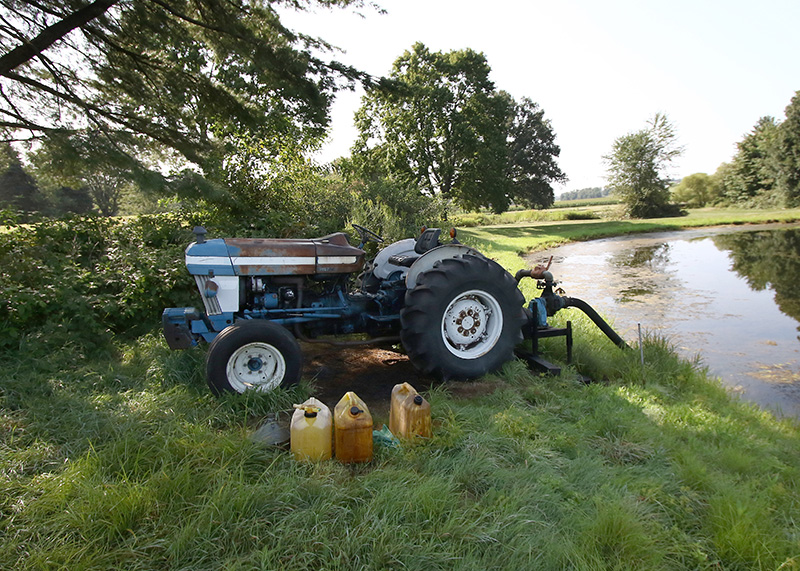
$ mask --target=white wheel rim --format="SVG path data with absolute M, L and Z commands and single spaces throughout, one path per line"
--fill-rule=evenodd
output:
M 228 360 L 226 368 L 227 379 L 232 389 L 240 393 L 250 390 L 265 392 L 275 389 L 279 386 L 286 373 L 286 363 L 280 351 L 270 344 L 259 342 L 253 342 L 245 345 L 236 350 Z
M 502 312 L 499 304 L 493 296 L 482 290 L 469 290 L 459 295 L 450 302 L 443 315 L 441 329 L 445 347 L 454 355 L 461 359 L 476 359 L 488 353 L 496 344 L 502 334 L 503 320 Z

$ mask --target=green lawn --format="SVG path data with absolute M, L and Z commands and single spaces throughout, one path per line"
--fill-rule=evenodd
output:
M 77 347 L 48 348 L 31 338 L 0 359 L 0 569 L 425 569 L 742 569 L 799 569 L 800 560 L 800 425 L 732 399 L 699 365 L 679 359 L 663 339 L 646 338 L 644 369 L 636 351 L 619 351 L 586 320 L 575 316 L 577 368 L 599 382 L 584 386 L 573 367 L 558 379 L 534 375 L 517 362 L 474 384 L 467 399 L 462 385 L 440 385 L 429 393 L 434 419 L 434 439 L 414 447 L 377 448 L 375 460 L 364 466 L 344 466 L 332 461 L 310 466 L 294 463 L 286 451 L 251 443 L 246 436 L 266 415 L 285 410 L 315 392 L 312 378 L 290 391 L 214 399 L 203 380 L 203 350 L 170 353 L 156 331 L 102 354 L 89 354 Z M 517 253 L 573 239 L 681 225 L 798 218 L 798 212 L 703 211 L 669 221 L 570 222 L 463 230 L 463 240 L 479 244 L 513 272 L 522 267 Z M 563 339 L 543 342 L 547 358 L 564 360 Z

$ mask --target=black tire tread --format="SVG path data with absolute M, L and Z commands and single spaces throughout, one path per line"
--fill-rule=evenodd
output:
M 228 359 L 238 348 L 245 344 L 258 341 L 269 343 L 281 351 L 286 362 L 286 374 L 279 386 L 287 386 L 294 385 L 299 382 L 302 370 L 302 352 L 299 345 L 294 337 L 287 329 L 280 325 L 266 320 L 258 320 L 240 321 L 226 328 L 218 334 L 210 346 L 206 358 L 206 367 L 207 381 L 210 389 L 217 397 L 226 392 L 235 392 L 227 380 L 226 369 Z
M 504 363 L 513 359 L 513 348 L 522 341 L 522 327 L 526 322 L 523 306 L 525 300 L 513 277 L 497 263 L 480 256 L 466 255 L 462 257 L 442 260 L 436 263 L 433 268 L 421 273 L 417 279 L 417 286 L 406 293 L 405 307 L 401 312 L 401 341 L 414 366 L 425 374 L 444 380 L 467 380 L 479 377 L 498 368 Z M 472 288 L 474 283 L 492 292 L 503 310 L 503 332 L 497 344 L 488 354 L 471 361 L 460 360 L 448 352 L 440 338 L 441 311 L 454 295 Z

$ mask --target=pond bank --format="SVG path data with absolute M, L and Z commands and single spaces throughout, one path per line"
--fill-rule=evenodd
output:
M 797 335 L 800 314 L 793 309 L 800 306 L 800 294 L 795 287 L 800 271 L 796 248 L 799 224 L 716 227 L 610 238 L 570 244 L 530 255 L 526 260 L 532 266 L 554 256 L 551 270 L 567 293 L 590 301 L 593 307 L 611 319 L 617 332 L 630 341 L 636 338 L 638 323 L 648 332 L 665 336 L 685 359 L 697 358 L 734 393 L 780 414 L 800 417 L 800 346 Z

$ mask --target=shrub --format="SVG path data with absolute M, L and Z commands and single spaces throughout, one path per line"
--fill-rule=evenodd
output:
M 139 335 L 159 322 L 159 315 L 164 306 L 188 301 L 194 285 L 184 268 L 183 250 L 191 238 L 190 230 L 195 222 L 193 215 L 165 214 L 122 220 L 116 220 L 94 216 L 47 220 L 28 226 L 13 226 L 0 236 L 0 346 L 14 346 L 28 338 L 59 345 L 67 341 L 89 348 L 103 346 L 111 334 Z

